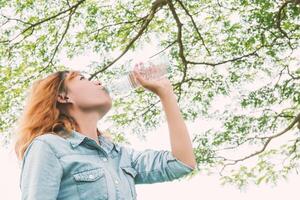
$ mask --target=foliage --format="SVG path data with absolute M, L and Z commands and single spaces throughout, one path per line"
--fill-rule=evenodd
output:
M 223 180 L 228 183 L 235 183 L 239 186 L 243 186 L 252 181 L 257 184 L 273 182 L 287 176 L 290 172 L 299 168 L 299 136 L 295 127 L 299 120 L 300 88 L 299 84 L 300 76 L 299 66 L 300 12 L 299 1 L 247 0 L 230 0 L 221 2 L 217 0 L 188 0 L 121 0 L 116 1 L 74 0 L 57 1 L 51 0 L 18 0 L 0 1 L 0 130 L 2 135 L 11 138 L 13 127 L 22 110 L 26 92 L 32 82 L 50 73 L 68 67 L 62 65 L 60 55 L 65 53 L 70 59 L 90 51 L 102 57 L 88 70 L 94 80 L 98 78 L 105 82 L 124 72 L 125 67 L 116 67 L 115 63 L 125 55 L 140 48 L 149 41 L 151 34 L 156 33 L 163 51 L 168 51 L 172 66 L 169 77 L 173 84 L 183 116 L 188 122 L 195 122 L 199 117 L 218 122 L 204 133 L 200 128 L 192 131 L 194 136 L 193 141 L 199 169 L 217 169 L 221 167 Z M 114 112 L 109 119 L 114 123 L 111 130 L 114 134 L 119 142 L 126 140 L 119 135 L 124 129 L 142 135 L 163 123 L 162 109 L 157 97 L 147 91 L 139 90 L 135 93 L 114 102 Z M 228 151 L 236 152 L 245 145 L 252 151 L 248 153 L 241 150 L 239 158 L 232 158 Z M 285 136 L 290 140 L 282 139 L 281 147 L 269 148 L 271 141 L 279 140 Z M 256 159 L 253 167 L 244 162 L 252 159 Z M 278 158 L 285 163 L 275 164 L 272 158 Z M 230 100 L 228 104 L 217 102 L 221 98 Z M 220 109 L 215 109 L 220 104 Z

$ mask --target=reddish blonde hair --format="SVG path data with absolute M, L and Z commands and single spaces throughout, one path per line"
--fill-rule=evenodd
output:
M 66 83 L 81 73 L 78 71 L 59 71 L 49 75 L 45 78 L 35 81 L 32 85 L 27 98 L 23 113 L 21 117 L 18 122 L 17 134 L 17 138 L 15 146 L 15 151 L 19 159 L 23 159 L 24 154 L 27 148 L 30 144 L 36 137 L 44 134 L 49 132 L 60 136 L 65 137 L 69 136 L 72 130 L 78 130 L 79 128 L 77 123 L 74 118 L 69 115 L 65 110 L 64 105 L 57 102 L 57 97 L 59 93 L 63 91 L 67 93 L 67 85 Z

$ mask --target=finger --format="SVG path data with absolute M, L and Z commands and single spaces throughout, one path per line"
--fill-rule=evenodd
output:
M 139 62 L 139 65 L 140 69 L 139 67 L 140 71 L 144 71 L 145 69 L 144 63 L 143 62 Z
M 145 80 L 144 79 L 138 71 L 134 71 L 134 75 L 137 80 L 143 85 L 145 84 Z
M 140 79 L 140 75 L 138 71 L 136 70 L 134 70 L 133 73 L 135 78 L 139 81 Z
M 140 82 L 137 77 L 136 70 L 133 70 L 133 76 L 134 82 L 139 84 Z
M 150 61 L 148 62 L 150 67 L 151 67 L 155 66 L 153 62 Z
M 151 79 L 153 74 L 153 67 L 148 67 L 147 70 L 147 77 L 145 78 L 150 79 Z

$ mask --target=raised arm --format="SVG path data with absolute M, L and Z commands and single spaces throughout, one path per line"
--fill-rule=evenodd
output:
M 190 139 L 189 134 L 187 128 L 180 111 L 179 107 L 177 103 L 175 94 L 173 92 L 167 93 L 167 92 L 159 96 L 165 112 L 167 120 L 169 131 L 170 140 L 172 153 L 173 153 L 174 157 L 188 165 L 193 168 L 196 168 L 196 165 L 195 156 L 193 152 L 192 143 Z
M 192 143 L 189 137 L 188 131 L 185 123 L 181 114 L 179 107 L 177 103 L 175 94 L 174 94 L 172 86 L 170 82 L 167 78 L 163 78 L 159 80 L 147 80 L 142 77 L 137 68 L 136 68 L 134 72 L 135 76 L 142 86 L 158 95 L 165 111 L 169 130 L 170 139 L 172 154 L 179 160 L 191 167 L 195 169 L 197 164 L 195 158 L 195 156 L 193 152 Z

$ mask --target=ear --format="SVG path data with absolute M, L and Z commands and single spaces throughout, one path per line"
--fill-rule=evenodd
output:
M 63 94 L 59 94 L 57 98 L 57 101 L 60 103 L 72 103 L 73 101 L 67 96 Z

